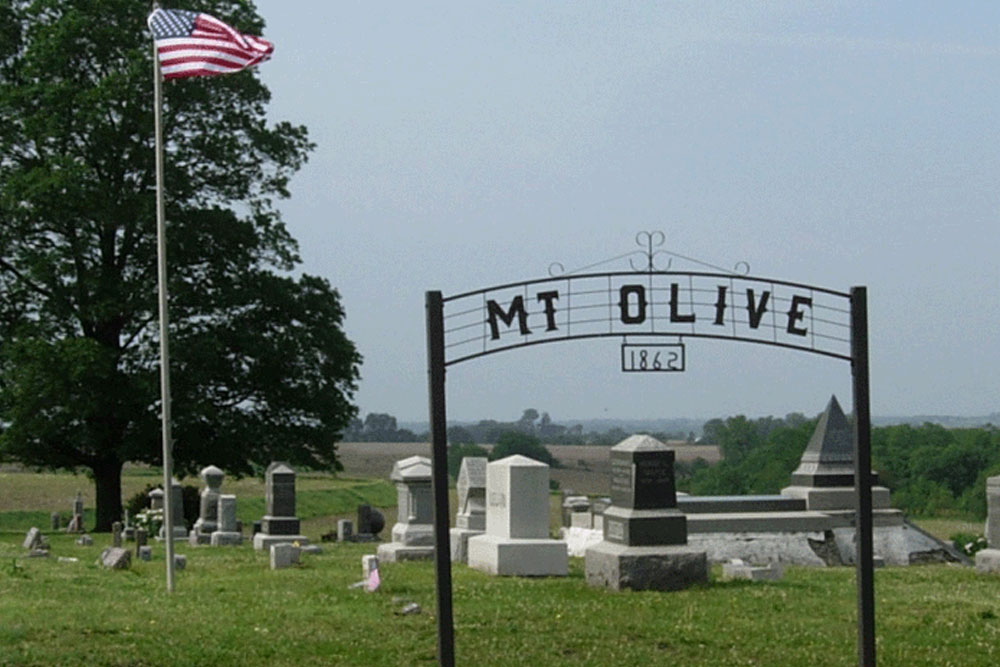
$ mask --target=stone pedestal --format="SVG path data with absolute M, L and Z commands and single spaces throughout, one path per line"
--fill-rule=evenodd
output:
M 486 486 L 486 472 L 488 461 L 485 457 L 464 457 L 462 461 L 456 485 L 458 496 L 458 507 L 455 526 L 450 531 L 450 550 L 452 562 L 468 562 L 468 539 L 485 532 L 486 510 L 485 502 Z
M 486 533 L 468 539 L 468 563 L 470 567 L 496 575 L 533 576 L 566 576 L 568 572 L 568 556 L 566 543 L 548 538 L 549 506 L 549 466 L 521 455 L 514 455 L 488 464 L 486 483 Z
M 431 491 L 431 461 L 426 457 L 415 456 L 395 462 L 390 479 L 396 483 L 397 491 L 398 520 L 392 529 L 392 543 L 379 545 L 377 555 L 381 563 L 402 560 L 431 559 L 434 553 L 433 506 Z
M 200 471 L 200 476 L 206 486 L 200 491 L 199 517 L 196 521 L 189 536 L 189 542 L 192 546 L 210 544 L 212 535 L 218 528 L 218 503 L 220 495 L 220 489 L 224 476 L 224 472 L 216 466 L 208 466 Z
M 268 549 L 272 545 L 284 542 L 297 542 L 301 545 L 308 544 L 308 539 L 300 533 L 300 521 L 295 515 L 296 498 L 295 493 L 295 473 L 286 463 L 274 462 L 267 468 L 265 480 L 265 515 L 261 521 L 261 531 L 253 536 L 254 549 Z
M 1000 549 L 989 548 L 978 551 L 975 555 L 975 566 L 976 572 L 980 574 L 995 573 L 1000 573 Z
M 653 437 L 636 435 L 611 448 L 611 504 L 603 511 L 603 540 L 585 551 L 585 575 L 588 584 L 618 590 L 679 590 L 708 580 L 707 553 L 687 546 L 686 517 L 677 510 L 673 466 L 675 453 Z
M 217 505 L 217 517 L 218 529 L 212 532 L 209 543 L 213 546 L 241 545 L 243 538 L 242 532 L 238 528 L 238 523 L 236 519 L 236 495 L 220 494 Z

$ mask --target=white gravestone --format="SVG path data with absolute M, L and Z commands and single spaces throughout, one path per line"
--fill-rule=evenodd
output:
M 390 478 L 397 485 L 397 522 L 392 529 L 392 542 L 380 545 L 376 551 L 381 562 L 392 562 L 402 560 L 432 559 L 434 552 L 433 505 L 431 491 L 431 461 L 426 457 L 414 456 L 395 462 Z
M 489 461 L 484 457 L 464 457 L 462 461 L 456 485 L 458 504 L 455 527 L 450 530 L 451 561 L 456 562 L 467 562 L 468 552 L 468 538 L 485 533 L 486 511 L 486 469 Z
M 216 466 L 207 466 L 199 472 L 205 486 L 200 493 L 199 512 L 199 517 L 196 521 L 189 537 L 189 542 L 192 546 L 210 544 L 212 535 L 218 528 L 218 502 L 220 495 L 220 489 L 224 476 L 224 472 Z
M 218 529 L 213 532 L 210 537 L 211 546 L 240 545 L 243 539 L 242 532 L 238 530 L 236 515 L 236 495 L 222 494 L 218 497 L 217 510 L 217 517 Z
M 171 480 L 171 518 L 173 525 L 173 535 L 174 539 L 187 539 L 188 533 L 185 522 L 183 508 L 183 494 L 180 482 L 175 478 Z M 159 538 L 164 540 L 166 527 L 164 523 L 159 532 Z M 152 498 L 152 491 L 150 495 Z
M 486 533 L 468 540 L 468 563 L 470 567 L 496 575 L 533 576 L 566 576 L 568 572 L 567 543 L 549 538 L 549 466 L 521 455 L 514 455 L 488 464 L 486 484 Z

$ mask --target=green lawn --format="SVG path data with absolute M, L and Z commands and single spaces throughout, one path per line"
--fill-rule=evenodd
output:
M 373 595 L 347 586 L 360 578 L 360 557 L 374 545 L 324 544 L 324 553 L 291 570 L 270 571 L 265 554 L 249 548 L 177 547 L 188 559 L 187 569 L 177 573 L 175 593 L 166 594 L 162 546 L 155 543 L 153 562 L 136 562 L 130 571 L 104 571 L 94 563 L 107 536 L 100 536 L 94 547 L 77 547 L 70 536 L 50 535 L 53 555 L 46 559 L 22 559 L 21 534 L 5 533 L 0 542 L 0 664 L 33 665 L 305 665 L 322 664 L 397 665 L 435 661 L 434 580 L 431 562 L 382 564 L 383 587 Z M 490 577 L 461 565 L 453 566 L 457 664 L 512 665 L 846 665 L 854 663 L 856 640 L 854 571 L 849 568 L 790 568 L 778 584 L 722 583 L 714 579 L 709 585 L 677 593 L 615 593 L 586 586 L 580 559 L 572 559 L 569 578 L 531 579 Z M 979 577 L 970 569 L 946 565 L 880 569 L 876 573 L 878 651 L 881 665 L 989 665 L 1000 661 L 1000 577 Z M 409 600 L 421 604 L 424 613 L 408 617 L 395 614 Z M 74 556 L 79 562 L 58 562 L 58 556 Z

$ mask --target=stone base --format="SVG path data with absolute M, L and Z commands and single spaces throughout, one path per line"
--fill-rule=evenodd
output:
M 687 518 L 676 509 L 651 509 L 641 510 L 625 508 L 612 505 L 603 512 L 604 539 L 614 543 L 638 546 L 683 545 L 687 543 Z
M 377 549 L 377 556 L 380 562 L 393 562 L 409 560 L 428 560 L 434 557 L 434 546 L 412 546 L 393 542 L 391 543 L 381 544 Z
M 206 545 L 211 544 L 211 534 L 207 534 L 196 531 L 191 531 L 188 536 L 188 542 L 190 546 Z
M 468 539 L 468 566 L 494 575 L 509 576 L 568 576 L 568 555 L 566 542 L 548 539 L 511 539 L 485 534 Z
M 806 510 L 815 511 L 844 510 L 854 510 L 856 506 L 856 493 L 854 487 L 820 487 L 791 486 L 781 489 L 781 495 L 789 497 L 806 499 Z M 874 510 L 889 509 L 890 505 L 890 493 L 886 487 L 874 486 L 872 490 L 872 506 Z
M 484 534 L 484 530 L 472 530 L 458 527 L 454 527 L 449 531 L 450 539 L 450 550 L 451 562 L 468 563 L 468 541 L 470 537 Z
M 271 535 L 263 533 L 258 533 L 253 536 L 253 544 L 255 550 L 269 550 L 272 545 L 282 543 L 291 543 L 298 542 L 300 546 L 309 543 L 309 539 L 302 535 Z
M 241 545 L 243 541 L 243 535 L 239 532 L 231 532 L 215 531 L 210 536 L 210 544 L 213 546 L 227 546 L 231 545 L 236 546 Z
M 979 551 L 975 554 L 975 566 L 976 572 L 980 574 L 995 573 L 1000 573 L 1000 549 L 987 548 Z
M 669 591 L 682 589 L 708 581 L 708 565 L 706 553 L 686 546 L 627 546 L 606 542 L 602 542 L 586 550 L 585 561 L 585 574 L 587 583 L 592 586 L 612 589 L 653 590 Z
M 781 579 L 783 574 L 783 570 L 781 566 L 777 564 L 762 566 L 754 566 L 745 563 L 741 562 L 731 562 L 723 564 L 723 580 L 731 580 L 740 579 L 754 581 L 777 581 Z

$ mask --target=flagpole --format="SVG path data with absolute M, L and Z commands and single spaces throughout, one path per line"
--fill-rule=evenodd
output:
M 161 407 L 164 492 L 163 524 L 166 549 L 166 585 L 168 594 L 174 592 L 174 559 L 172 477 L 172 446 L 169 366 L 168 315 L 166 252 L 165 210 L 163 194 L 164 164 L 162 133 L 162 79 L 157 48 L 154 41 L 153 48 L 154 74 L 156 199 L 157 234 L 160 350 Z M 153 2 L 153 9 L 157 9 L 158 3 Z

